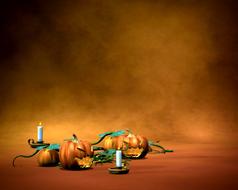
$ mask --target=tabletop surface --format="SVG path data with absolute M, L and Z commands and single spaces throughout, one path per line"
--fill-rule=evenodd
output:
M 64 170 L 57 167 L 37 167 L 36 158 L 27 159 L 23 158 L 19 158 L 16 162 L 16 166 L 14 169 L 11 165 L 12 156 L 13 152 L 1 156 L 0 175 L 1 189 L 5 190 L 12 189 L 35 189 L 33 190 L 44 189 L 89 189 L 102 190 L 112 189 L 119 190 L 135 189 L 140 190 L 144 189 L 149 190 L 155 189 L 162 190 L 186 190 L 184 189 L 195 190 L 227 189 L 232 190 L 238 188 L 238 163 L 238 147 L 234 147 L 202 144 L 184 144 L 174 146 L 176 152 L 164 154 L 148 154 L 145 159 L 139 160 L 134 160 L 130 162 L 130 170 L 128 174 L 120 175 L 109 174 L 108 168 L 115 166 L 111 163 L 96 166 L 89 170 L 75 171 Z M 16 153 L 20 152 L 17 149 Z

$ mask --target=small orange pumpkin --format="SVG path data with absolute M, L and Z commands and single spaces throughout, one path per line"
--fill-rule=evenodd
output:
M 50 150 L 46 148 L 41 150 L 40 151 L 38 155 L 37 161 L 40 167 L 41 166 L 54 166 L 58 165 L 59 159 L 59 155 L 57 151 L 55 150 Z
M 148 140 L 144 137 L 140 135 L 135 135 L 130 132 L 128 133 L 130 134 L 119 135 L 121 136 L 113 137 L 109 136 L 105 138 L 104 144 L 103 148 L 107 150 L 110 149 L 121 149 L 124 156 L 128 157 L 129 158 L 141 158 L 145 157 L 149 150 Z
M 72 140 L 68 140 L 65 142 L 60 146 L 59 155 L 60 162 L 63 168 L 68 169 L 76 169 L 89 168 L 92 166 L 93 160 L 92 158 L 93 154 L 93 150 L 91 145 L 89 142 L 80 140 L 77 139 L 76 135 L 73 135 L 73 139 Z

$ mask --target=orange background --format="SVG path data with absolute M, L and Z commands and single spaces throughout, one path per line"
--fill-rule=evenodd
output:
M 127 1 L 118 0 L 108 1 L 94 0 L 80 1 L 62 0 L 40 1 L 12 1 L 0 1 L 0 88 L 0 188 L 5 190 L 12 189 L 99 189 L 152 189 L 175 190 L 237 189 L 237 171 L 238 103 L 237 99 L 238 85 L 237 7 L 235 1 L 201 0 L 149 0 Z M 135 133 L 143 135 L 152 140 L 161 140 L 161 145 L 176 152 L 163 155 L 148 155 L 144 160 L 132 160 L 130 174 L 122 176 L 109 175 L 107 169 L 113 164 L 106 164 L 82 171 L 71 171 L 61 170 L 57 167 L 49 168 L 37 166 L 36 157 L 29 159 L 18 158 L 15 169 L 11 166 L 12 158 L 19 154 L 30 154 L 34 151 L 27 144 L 27 138 L 37 139 L 37 130 L 36 125 L 40 120 L 44 124 L 44 141 L 52 143 L 60 143 L 69 138 L 74 132 L 80 139 L 95 141 L 102 132 L 129 128 Z
M 236 143 L 237 133 L 237 52 L 237 40 L 236 5 L 231 1 L 188 1 L 54 1 L 44 2 L 40 1 L 11 3 L 1 6 L 1 18 L 3 19 L 1 33 L 2 49 L 0 78 L 1 76 L 0 144 L 1 148 L 12 153 L 9 148 L 22 149 L 25 145 L 28 138 L 36 138 L 36 125 L 38 121 L 42 121 L 44 125 L 44 140 L 53 143 L 61 143 L 63 139 L 68 138 L 75 132 L 81 139 L 96 141 L 98 134 L 106 131 L 130 128 L 134 133 L 142 134 L 153 140 L 160 140 L 171 144 L 182 143 Z

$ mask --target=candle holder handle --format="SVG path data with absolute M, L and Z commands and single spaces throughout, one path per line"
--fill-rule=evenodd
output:
M 50 143 L 44 143 L 44 141 L 39 142 L 37 141 L 36 143 L 34 139 L 28 139 L 27 143 L 28 141 L 28 143 L 31 147 L 32 148 L 36 148 L 42 146 L 46 146 L 46 147 L 50 145 Z

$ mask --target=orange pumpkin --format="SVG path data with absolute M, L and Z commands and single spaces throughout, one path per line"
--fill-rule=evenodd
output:
M 71 169 L 90 168 L 92 165 L 93 161 L 92 156 L 93 156 L 93 152 L 91 144 L 89 142 L 80 140 L 77 139 L 76 135 L 73 135 L 73 139 L 72 140 L 68 140 L 65 142 L 60 146 L 59 155 L 60 162 L 63 168 L 67 169 Z
M 145 157 L 149 150 L 148 140 L 144 137 L 140 135 L 135 135 L 130 132 L 128 133 L 130 134 L 126 134 L 115 137 L 107 136 L 104 142 L 104 149 L 108 150 L 109 149 L 121 149 L 124 156 L 128 157 L 129 158 L 141 158 Z
M 38 155 L 37 161 L 40 167 L 41 166 L 54 166 L 58 165 L 59 159 L 59 155 L 57 151 L 55 150 L 50 150 L 46 148 L 47 149 L 44 149 L 40 150 L 39 154 Z

